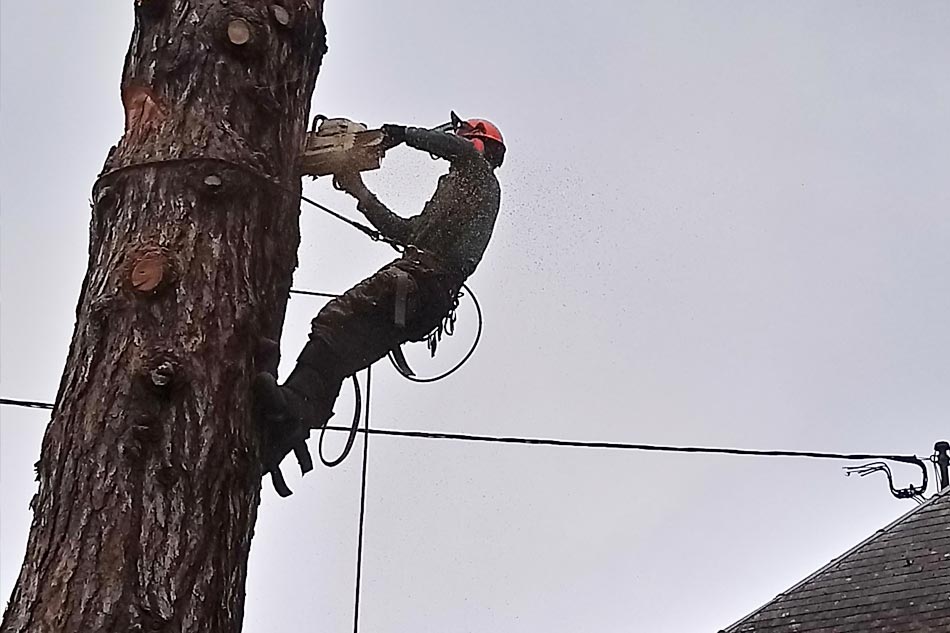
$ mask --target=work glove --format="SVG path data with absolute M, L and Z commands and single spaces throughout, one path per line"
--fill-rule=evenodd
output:
M 386 138 L 387 145 L 394 147 L 406 141 L 407 131 L 407 127 L 403 125 L 386 124 L 381 126 L 381 130 Z
M 262 471 L 270 474 L 276 491 L 283 498 L 293 493 L 287 485 L 280 470 L 280 464 L 284 457 L 292 451 L 296 456 L 302 476 L 314 468 L 306 443 L 309 433 L 309 419 L 313 417 L 312 407 L 307 400 L 291 389 L 278 385 L 273 375 L 266 372 L 261 372 L 255 376 L 252 387 L 254 396 L 254 409 L 261 435 L 261 453 Z
M 360 201 L 364 200 L 368 196 L 369 191 L 362 180 L 360 173 L 356 171 L 350 172 L 342 172 L 334 175 L 333 180 L 333 184 L 336 189 L 343 191 Z

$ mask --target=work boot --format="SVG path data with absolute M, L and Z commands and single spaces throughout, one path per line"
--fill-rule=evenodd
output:
M 305 440 L 309 437 L 309 421 L 313 416 L 313 412 L 307 401 L 291 389 L 279 386 L 273 375 L 262 371 L 255 378 L 253 384 L 255 407 L 255 417 L 258 422 L 261 434 L 261 459 L 263 472 L 271 474 L 274 487 L 280 496 L 285 497 L 292 493 L 285 483 L 280 468 L 280 464 L 285 456 L 293 450 L 303 475 L 314 468 Z

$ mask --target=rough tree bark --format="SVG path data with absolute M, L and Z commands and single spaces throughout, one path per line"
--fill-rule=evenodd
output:
M 294 164 L 304 139 L 311 95 L 325 48 L 322 0 L 135 0 L 136 22 L 121 81 L 127 126 L 94 187 L 88 268 L 77 309 L 77 322 L 55 406 L 37 466 L 39 486 L 25 560 L 2 622 L 2 633 L 97 631 L 237 632 L 241 629 L 247 561 L 260 493 L 257 434 L 249 414 L 249 379 L 264 361 L 254 358 L 260 337 L 279 338 L 299 240 L 299 186 Z

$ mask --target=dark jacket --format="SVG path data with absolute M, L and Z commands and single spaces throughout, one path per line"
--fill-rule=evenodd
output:
M 412 245 L 432 255 L 448 269 L 466 278 L 473 273 L 488 245 L 500 205 L 500 187 L 492 167 L 470 141 L 449 133 L 409 127 L 406 132 L 408 145 L 449 161 L 451 165 L 449 172 L 440 178 L 435 193 L 419 215 L 408 218 L 397 216 L 373 196 L 358 207 L 370 221 L 385 236 L 407 245 Z

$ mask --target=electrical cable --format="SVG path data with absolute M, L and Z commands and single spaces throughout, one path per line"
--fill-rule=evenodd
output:
M 918 457 L 910 455 L 898 455 L 782 450 L 770 450 L 712 447 L 701 447 L 615 442 L 563 440 L 559 439 L 480 435 L 455 433 L 383 429 L 372 429 L 368 434 L 394 437 L 491 443 L 625 450 L 635 451 L 750 456 L 777 457 L 794 457 L 843 460 L 886 460 L 917 465 L 921 461 Z M 329 431 L 347 431 L 346 427 L 326 426 Z
M 508 436 L 496 436 L 441 432 L 383 429 L 361 429 L 356 433 L 394 437 L 439 440 L 544 446 L 625 450 L 631 451 L 729 455 L 738 456 L 784 457 L 844 460 L 884 460 L 917 465 L 922 462 L 917 456 L 867 453 L 847 453 L 787 450 L 769 450 L 734 448 L 685 446 L 599 441 L 586 441 Z M 0 399 L 0 404 L 33 408 L 52 409 L 52 404 L 8 399 Z M 352 428 L 328 425 L 324 427 L 327 431 L 342 432 L 349 432 Z
M 0 398 L 0 405 L 14 406 L 26 408 L 52 410 L 55 406 L 51 403 L 13 399 Z

